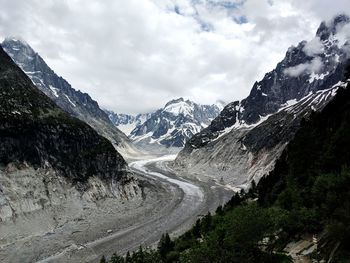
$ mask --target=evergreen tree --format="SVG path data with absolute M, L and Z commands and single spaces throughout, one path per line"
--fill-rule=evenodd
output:
M 210 212 L 208 212 L 208 213 L 201 221 L 201 228 L 202 236 L 205 232 L 206 233 L 211 229 L 212 223 L 212 216 Z
M 195 225 L 192 229 L 192 233 L 195 238 L 200 238 L 201 236 L 201 223 L 200 219 L 197 219 Z
M 109 262 L 110 263 L 123 263 L 125 262 L 123 257 L 120 256 L 115 253 L 114 253 L 111 258 Z
M 218 215 L 223 215 L 223 209 L 221 205 L 219 206 L 218 206 L 215 213 Z
M 174 245 L 170 238 L 169 234 L 167 232 L 165 235 L 163 234 L 159 242 L 158 246 L 158 250 L 161 257 L 164 262 L 166 259 L 167 254 L 173 249 L 173 245 Z
M 125 262 L 128 263 L 133 263 L 132 260 L 129 250 L 126 255 Z

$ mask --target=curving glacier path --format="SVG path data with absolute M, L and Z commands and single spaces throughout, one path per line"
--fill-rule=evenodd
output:
M 168 163 L 175 159 L 175 154 L 148 160 L 135 161 L 129 164 L 130 169 L 153 191 L 158 192 L 158 200 L 151 204 L 154 212 L 144 214 L 144 216 L 139 216 L 135 219 L 137 223 L 127 226 L 119 225 L 118 229 L 113 229 L 100 238 L 83 244 L 73 243 L 55 254 L 39 260 L 36 262 L 99 262 L 100 257 L 105 254 L 108 258 L 114 252 L 121 254 L 138 249 L 140 245 L 147 247 L 154 246 L 158 241 L 160 237 L 163 233 L 167 232 L 174 236 L 183 233 L 191 227 L 198 217 L 204 215 L 209 211 L 214 211 L 218 206 L 223 204 L 229 200 L 233 194 L 232 190 L 225 187 L 214 182 L 205 182 L 180 178 L 168 167 Z

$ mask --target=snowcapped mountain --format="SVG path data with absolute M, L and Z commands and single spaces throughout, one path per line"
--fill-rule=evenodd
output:
M 127 114 L 119 114 L 115 113 L 112 111 L 105 110 L 109 118 L 114 125 L 125 134 L 129 136 L 132 131 L 138 126 L 142 125 L 150 116 L 151 114 L 149 113 L 133 115 Z
M 177 168 L 185 168 L 194 173 L 205 171 L 218 179 L 223 180 L 235 186 L 246 187 L 252 179 L 257 180 L 273 168 L 275 160 L 298 129 L 301 121 L 314 111 L 321 109 L 332 99 L 339 87 L 343 85 L 344 68 L 349 58 L 350 51 L 349 38 L 349 17 L 341 15 L 328 22 L 323 22 L 317 31 L 315 38 L 308 42 L 303 41 L 296 46 L 289 48 L 284 59 L 260 81 L 254 84 L 248 97 L 240 101 L 236 101 L 227 105 L 220 114 L 209 126 L 191 138 L 176 159 Z
M 197 104 L 189 100 L 185 100 L 182 98 L 167 102 L 164 107 L 152 113 L 146 114 L 140 114 L 136 116 L 121 114 L 115 114 L 111 112 L 107 112 L 109 117 L 116 126 L 127 134 L 137 144 L 143 147 L 147 147 L 151 145 L 157 146 L 161 145 L 167 147 L 183 147 L 186 141 L 204 128 L 208 126 L 213 119 L 218 116 L 223 106 L 224 102 L 218 102 L 218 105 L 203 105 Z
M 112 124 L 107 115 L 103 110 L 101 110 L 97 102 L 92 99 L 87 93 L 83 93 L 72 88 L 70 84 L 64 79 L 56 74 L 45 62 L 38 53 L 36 53 L 24 40 L 13 38 L 6 38 L 1 45 L 6 52 L 12 59 L 29 77 L 36 86 L 39 89 L 50 98 L 62 109 L 71 115 L 80 119 L 88 124 L 100 134 L 110 140 L 113 144 L 120 152 L 125 154 L 129 151 L 133 151 L 131 143 L 127 136 L 120 131 Z

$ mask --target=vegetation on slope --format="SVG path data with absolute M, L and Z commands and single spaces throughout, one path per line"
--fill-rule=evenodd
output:
M 332 101 L 320 112 L 313 113 L 308 121 L 302 121 L 302 126 L 277 162 L 274 170 L 267 176 L 261 179 L 257 187 L 254 182 L 249 192 L 237 194 L 223 207 L 218 207 L 215 217 L 209 214 L 197 221 L 194 227 L 183 235 L 172 241 L 167 234 L 162 237 L 156 250 L 145 251 L 141 249 L 125 258 L 114 255 L 109 262 L 233 262 L 291 262 L 289 258 L 281 253 L 287 243 L 298 239 L 305 234 L 317 234 L 321 236 L 319 250 L 312 256 L 317 259 L 328 259 L 332 253 L 332 262 L 350 262 L 350 123 L 350 88 L 340 90 Z M 345 79 L 350 78 L 349 71 Z

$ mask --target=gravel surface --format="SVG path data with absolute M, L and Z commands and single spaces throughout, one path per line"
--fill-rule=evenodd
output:
M 116 204 L 115 200 L 109 199 L 102 201 L 94 208 L 88 208 L 84 216 L 78 220 L 68 222 L 50 232 L 43 235 L 26 237 L 13 243 L 0 247 L 0 262 L 98 262 L 102 255 L 110 256 L 114 251 L 122 254 L 137 249 L 141 245 L 145 247 L 154 246 L 164 232 L 168 232 L 173 236 L 177 236 L 190 228 L 199 216 L 204 215 L 209 211 L 215 211 L 216 207 L 228 201 L 233 194 L 231 190 L 213 181 L 205 182 L 179 177 L 169 168 L 168 164 L 174 156 L 143 161 L 135 161 L 129 165 L 144 187 L 143 199 L 126 201 L 122 204 Z

